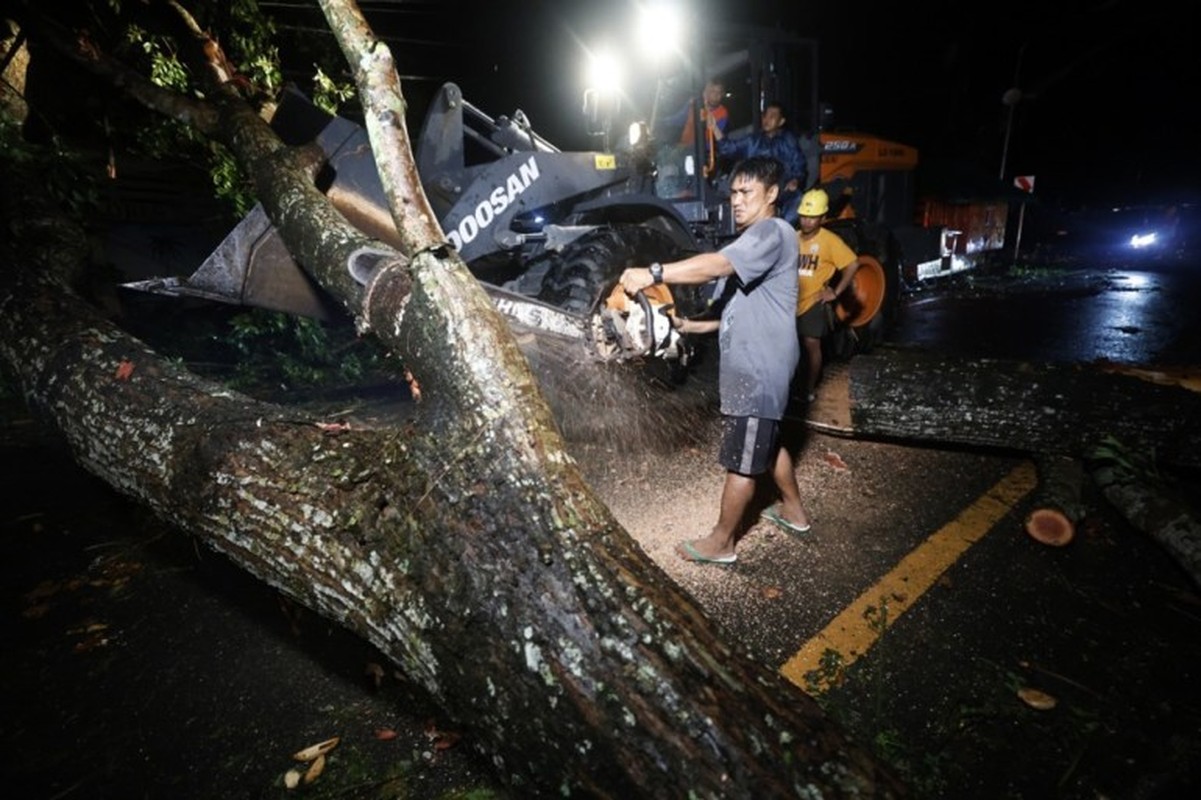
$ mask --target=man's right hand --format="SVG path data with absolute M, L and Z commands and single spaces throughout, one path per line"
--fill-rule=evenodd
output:
M 632 296 L 645 289 L 653 285 L 653 278 L 650 272 L 649 268 L 635 268 L 637 267 L 624 270 L 620 278 L 620 282 L 625 292 Z

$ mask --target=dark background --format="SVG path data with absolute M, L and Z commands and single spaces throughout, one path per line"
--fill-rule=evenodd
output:
M 1035 175 L 1037 199 L 1062 207 L 1195 201 L 1201 184 L 1200 127 L 1194 107 L 1198 91 L 1196 47 L 1182 12 L 1169 5 L 1113 0 L 965 4 L 961 2 L 884 3 L 772 2 L 765 0 L 681 0 L 697 27 L 734 22 L 774 25 L 820 41 L 821 97 L 833 107 L 835 127 L 869 132 L 918 147 L 924 164 L 953 160 L 999 176 L 1009 109 L 1001 100 L 1008 89 L 1019 88 L 1006 162 L 1006 182 L 1016 175 Z M 633 0 L 493 0 L 486 2 L 407 0 L 361 0 L 360 5 L 374 30 L 390 43 L 418 124 L 427 96 L 446 79 L 460 83 L 468 100 L 494 116 L 522 108 L 540 133 L 565 149 L 590 148 L 579 113 L 585 48 L 607 42 L 630 46 L 627 32 L 635 7 Z M 283 25 L 326 29 L 315 2 L 263 2 Z M 290 77 L 303 85 L 312 71 L 297 64 Z

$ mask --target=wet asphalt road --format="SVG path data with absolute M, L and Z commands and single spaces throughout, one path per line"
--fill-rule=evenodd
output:
M 1191 580 L 1165 549 L 1133 526 L 1086 481 L 1081 497 L 1087 508 L 1074 541 L 1058 549 L 1035 542 L 1022 528 L 1039 490 L 1031 453 L 957 450 L 911 442 L 876 442 L 809 433 L 798 461 L 799 483 L 815 522 L 812 534 L 800 540 L 761 522 L 739 543 L 737 566 L 725 568 L 682 563 L 670 550 L 674 539 L 657 531 L 685 531 L 679 508 L 715 512 L 721 476 L 705 451 L 688 470 L 645 462 L 645 479 L 662 487 L 658 515 L 637 508 L 622 522 L 650 553 L 728 632 L 728 638 L 814 694 L 841 726 L 896 767 L 920 798 L 1168 798 L 1198 796 L 1201 758 L 1201 598 Z M 1040 362 L 1186 366 L 1201 363 L 1200 270 L 1173 269 L 1077 269 L 1002 276 L 975 275 L 910 294 L 887 345 L 970 357 Z M 1042 691 L 1055 707 L 1036 710 L 1018 693 Z M 1196 476 L 1175 476 L 1192 497 L 1201 496 Z
M 1201 303 L 1201 259 L 1194 263 L 1150 264 L 1046 272 L 1037 281 L 1002 277 L 976 279 L 977 291 L 968 288 L 945 291 L 937 287 L 908 296 L 890 339 L 897 344 L 964 356 L 1062 363 L 1087 363 L 1105 360 L 1140 366 L 1201 364 Z M 1003 292 L 996 290 L 1006 283 L 1012 288 Z
M 817 434 L 807 440 L 798 468 L 801 490 L 815 522 L 812 534 L 798 539 L 759 522 L 740 543 L 738 564 L 730 568 L 686 564 L 662 548 L 650 553 L 719 622 L 728 640 L 797 682 L 787 665 L 819 643 L 799 681 L 850 735 L 897 767 L 918 798 L 1184 798 L 1201 786 L 1195 765 L 1201 762 L 1201 693 L 1197 666 L 1201 651 L 1201 601 L 1177 564 L 1095 495 L 1075 541 L 1057 549 L 1036 543 L 1021 529 L 1032 495 L 1007 503 L 997 487 L 1033 468 L 1025 457 L 843 439 Z M 721 476 L 705 453 L 690 472 L 669 475 L 652 463 L 646 469 L 678 503 L 713 504 Z M 927 543 L 950 530 L 951 541 L 968 536 L 981 506 L 995 519 L 927 586 L 914 578 L 933 558 Z M 624 523 L 641 541 L 644 528 L 680 530 L 676 503 L 668 501 L 660 518 L 648 520 L 644 512 Z M 1045 692 L 1057 705 L 1048 711 L 1030 708 L 1017 693 L 1031 689 Z M 856 624 L 868 640 L 846 634 Z
M 691 568 L 668 567 L 758 656 L 781 667 L 820 640 L 824 665 L 808 677 L 834 683 L 829 690 L 810 686 L 837 721 L 899 768 L 921 798 L 1193 798 L 1201 787 L 1201 690 L 1196 659 L 1201 655 L 1201 600 L 1191 579 L 1172 558 L 1086 483 L 1082 497 L 1088 509 L 1073 543 L 1057 549 L 1034 542 L 1021 528 L 1038 488 L 1000 500 L 993 490 L 1018 471 L 1031 469 L 1030 454 L 947 450 L 913 443 L 874 443 L 811 435 L 800 464 L 802 489 L 819 524 L 805 543 L 760 526 L 741 546 L 737 575 L 716 580 Z M 1035 278 L 977 276 L 909 295 L 888 345 L 971 357 L 1071 363 L 1111 361 L 1140 366 L 1201 365 L 1201 270 L 1174 266 L 1044 272 Z M 972 525 L 974 509 L 999 504 L 985 531 L 926 588 L 887 578 L 907 558 L 922 558 L 923 542 L 961 523 Z M 850 608 L 865 609 L 866 644 L 845 631 Z M 1018 692 L 1034 689 L 1053 697 L 1055 708 L 1039 711 L 1022 700 Z M 1201 497 L 1198 475 L 1171 475 L 1183 497 Z M 848 469 L 829 469 L 834 452 Z

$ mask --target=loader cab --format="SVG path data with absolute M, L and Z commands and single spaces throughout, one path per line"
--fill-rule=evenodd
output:
M 781 102 L 788 111 L 789 127 L 794 133 L 817 130 L 819 122 L 817 91 L 817 41 L 795 36 L 773 28 L 739 26 L 723 31 L 712 39 L 710 45 L 697 61 L 704 73 L 722 79 L 726 90 L 725 104 L 730 116 L 726 136 L 737 137 L 750 134 L 758 129 L 762 112 L 771 101 Z
M 788 108 L 789 126 L 795 134 L 813 133 L 812 178 L 816 179 L 818 157 L 816 132 L 821 118 L 817 94 L 817 42 L 774 28 L 732 25 L 691 35 L 692 44 L 645 68 L 647 72 L 619 88 L 590 88 L 584 97 L 590 132 L 620 152 L 627 151 L 633 159 L 650 162 L 655 195 L 685 209 L 685 216 L 696 219 L 715 213 L 729 199 L 728 176 L 734 160 L 723 158 L 705 135 L 706 127 L 700 116 L 706 84 L 712 80 L 721 82 L 728 119 L 725 131 L 726 138 L 744 137 L 758 130 L 763 109 L 774 100 Z M 695 133 L 690 140 L 682 135 L 686 124 Z

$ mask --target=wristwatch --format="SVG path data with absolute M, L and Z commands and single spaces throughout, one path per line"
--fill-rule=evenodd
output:
M 654 284 L 661 284 L 663 281 L 663 268 L 661 264 L 656 262 L 649 265 L 649 271 Z

